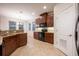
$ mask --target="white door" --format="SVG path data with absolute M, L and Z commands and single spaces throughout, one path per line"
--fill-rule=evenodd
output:
M 73 55 L 73 44 L 74 36 L 75 22 L 76 21 L 75 18 L 75 6 L 72 6 L 68 8 L 60 13 L 61 14 L 55 15 L 55 31 L 56 37 L 55 35 L 57 43 L 57 47 L 67 55 Z

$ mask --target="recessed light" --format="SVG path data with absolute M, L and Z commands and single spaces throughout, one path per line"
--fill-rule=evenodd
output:
M 34 11 L 32 14 L 33 15 L 35 15 Z
M 47 9 L 47 6 L 43 6 L 43 9 Z

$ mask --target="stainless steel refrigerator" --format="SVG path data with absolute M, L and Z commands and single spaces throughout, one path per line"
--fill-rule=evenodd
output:
M 76 23 L 76 27 L 75 36 L 76 48 L 78 56 L 79 56 L 79 16 L 78 19 Z

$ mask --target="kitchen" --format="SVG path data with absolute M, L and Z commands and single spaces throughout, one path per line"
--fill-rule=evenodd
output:
M 75 29 L 72 26 L 73 23 L 74 25 L 74 19 L 76 19 L 77 13 L 77 5 L 79 4 L 73 4 L 75 3 L 69 4 L 64 4 L 48 3 L 41 3 L 35 4 L 31 3 L 27 4 L 28 3 L 21 4 L 15 3 L 17 4 L 7 4 L 3 3 L 5 4 L 0 4 L 0 55 L 3 56 L 7 56 L 11 55 L 12 56 L 60 56 L 73 55 L 77 55 L 77 54 L 75 46 L 74 40 L 73 38 L 75 37 L 71 37 L 75 34 L 71 33 L 73 30 L 71 29 Z M 73 22 L 72 24 L 68 23 L 68 21 L 66 19 L 67 17 L 70 22 L 71 22 L 73 18 Z M 66 40 L 66 38 L 69 39 L 73 39 L 73 40 Z M 65 35 L 67 34 L 69 37 L 69 38 Z M 71 28 L 68 26 L 71 25 Z M 75 49 L 71 49 L 74 47 Z M 67 22 L 68 24 L 64 23 Z M 69 15 L 70 17 L 67 16 Z M 59 20 L 62 19 L 64 20 Z M 66 29 L 69 28 L 68 30 Z M 64 33 L 66 34 L 63 34 Z M 70 43 L 72 44 L 69 44 Z

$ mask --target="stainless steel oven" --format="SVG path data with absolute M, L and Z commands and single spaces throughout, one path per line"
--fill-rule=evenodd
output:
M 45 28 L 44 27 L 40 33 L 39 31 L 39 38 L 41 41 L 45 41 L 45 32 L 47 32 L 47 29 Z

